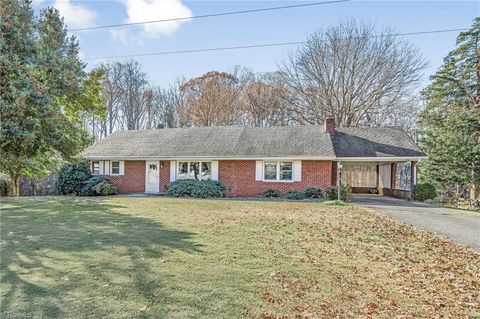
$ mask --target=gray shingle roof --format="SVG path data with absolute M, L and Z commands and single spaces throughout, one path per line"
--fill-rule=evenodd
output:
M 303 158 L 319 157 L 324 158 L 334 158 L 335 154 L 330 136 L 324 130 L 322 126 L 315 126 L 283 126 L 264 128 L 256 128 L 235 126 L 215 127 L 183 128 L 135 131 L 124 131 L 116 132 L 84 150 L 83 155 L 87 158 L 123 158 L 136 157 L 185 158 L 189 157 L 230 158 L 294 157 Z
M 341 128 L 337 129 L 333 139 L 334 148 L 337 157 L 424 157 L 426 155 L 403 130 L 395 128 L 385 128 Z
M 403 130 L 391 128 L 338 128 L 333 138 L 325 132 L 322 126 L 283 126 L 264 128 L 255 128 L 235 126 L 215 127 L 185 128 L 133 131 L 120 131 L 109 136 L 84 150 L 83 155 L 87 158 L 147 158 L 151 157 L 164 158 L 242 158 L 311 158 L 358 157 L 421 157 L 426 156 Z

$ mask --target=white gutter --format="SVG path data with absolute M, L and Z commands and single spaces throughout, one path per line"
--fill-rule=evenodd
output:
M 200 160 L 257 160 L 328 160 L 332 161 L 337 159 L 334 157 L 302 157 L 298 156 L 292 157 L 293 156 L 281 157 L 230 157 L 219 157 L 197 156 L 166 157 L 158 156 L 85 156 L 86 159 L 91 160 L 187 160 L 191 161 Z
M 392 156 L 390 157 L 337 157 L 336 160 L 339 161 L 347 162 L 372 161 L 388 161 L 393 162 L 412 161 L 418 161 L 423 159 L 427 159 L 427 156 L 411 157 L 398 157 Z

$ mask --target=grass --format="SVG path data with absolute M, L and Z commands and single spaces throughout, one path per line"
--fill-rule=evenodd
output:
M 229 201 L 115 197 L 104 199 L 103 198 L 26 198 L 2 200 L 0 205 L 1 239 L 1 318 L 240 318 L 244 317 L 271 318 L 422 317 L 472 317 L 480 312 L 480 256 L 475 252 L 383 216 L 373 211 L 350 205 L 343 206 L 314 203 Z

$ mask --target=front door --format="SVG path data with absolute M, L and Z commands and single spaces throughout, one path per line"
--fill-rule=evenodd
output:
M 145 189 L 145 193 L 153 193 L 158 194 L 159 192 L 160 180 L 160 176 L 159 169 L 160 171 L 159 161 L 146 161 L 146 168 Z

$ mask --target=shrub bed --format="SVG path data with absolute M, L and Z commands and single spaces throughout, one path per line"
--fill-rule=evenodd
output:
M 182 197 L 205 198 L 217 198 L 225 196 L 226 189 L 224 185 L 219 181 L 207 180 L 199 180 L 189 179 L 187 180 L 180 180 L 170 183 L 167 188 L 166 195 L 174 197 Z

